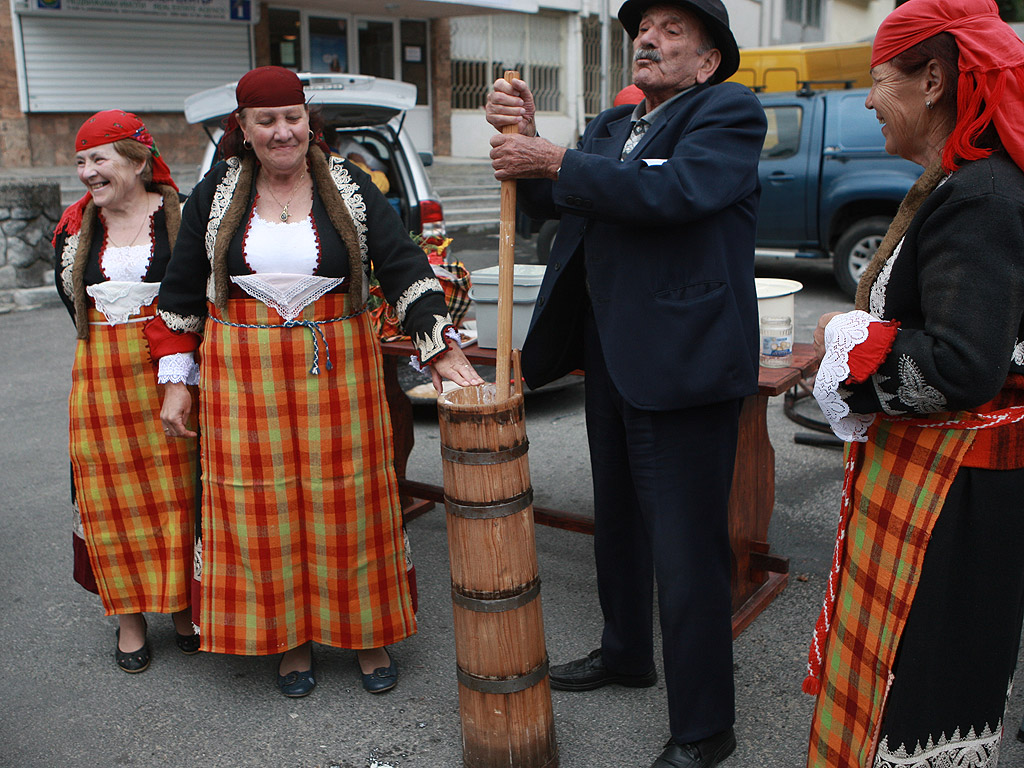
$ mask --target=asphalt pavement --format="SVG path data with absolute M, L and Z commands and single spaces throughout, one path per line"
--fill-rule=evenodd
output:
M 71 579 L 71 511 L 69 506 L 66 403 L 74 345 L 72 325 L 62 307 L 0 313 L 0 605 L 0 712 L 0 766 L 11 768 L 106 766 L 321 768 L 456 768 L 462 764 L 444 512 L 438 508 L 408 525 L 420 589 L 418 635 L 392 648 L 402 674 L 397 689 L 374 698 L 361 690 L 353 652 L 319 647 L 315 653 L 320 684 L 310 697 L 294 701 L 280 696 L 274 684 L 276 659 L 202 654 L 188 658 L 176 651 L 169 617 L 150 617 L 153 665 L 141 675 L 125 675 L 113 663 L 115 619 L 103 616 L 99 601 Z M 790 584 L 735 642 L 738 749 L 725 765 L 746 768 L 799 768 L 803 761 L 813 701 L 800 692 L 807 649 L 830 563 L 841 482 L 841 455 L 838 450 L 794 443 L 794 434 L 807 431 L 785 417 L 779 397 L 769 406 L 769 427 L 776 453 L 776 504 L 769 538 L 773 551 L 790 558 Z M 664 686 L 649 689 L 608 688 L 588 693 L 552 693 L 562 768 L 648 768 L 668 736 Z M 539 527 L 536 532 L 548 653 L 555 664 L 586 653 L 598 644 L 601 620 L 596 596 L 591 541 L 586 535 Z M 592 502 L 580 385 L 527 396 L 531 475 L 538 505 L 590 514 Z M 834 286 L 825 263 L 759 262 L 759 274 L 794 277 L 806 285 L 796 299 L 798 340 L 806 342 L 820 312 L 851 306 Z M 407 472 L 412 479 L 441 484 L 438 429 L 433 408 L 416 407 L 416 444 Z M 1012 738 L 1024 713 L 1024 696 L 1019 690 L 1011 696 L 1001 766 L 1024 766 L 1024 746 Z M 456 253 L 472 268 L 495 263 L 496 239 L 456 243 Z

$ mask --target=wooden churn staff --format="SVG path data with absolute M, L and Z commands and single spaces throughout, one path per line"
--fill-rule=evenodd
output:
M 438 404 L 451 575 L 458 685 L 463 741 L 463 756 L 465 768 L 556 768 L 558 764 L 538 576 L 521 377 L 517 349 L 513 365 L 511 347 L 514 252 L 515 181 L 503 181 L 499 262 L 499 313 L 496 384 L 458 389 L 438 397 Z M 518 79 L 518 72 L 505 72 L 506 80 Z M 510 394 L 510 378 L 516 381 Z

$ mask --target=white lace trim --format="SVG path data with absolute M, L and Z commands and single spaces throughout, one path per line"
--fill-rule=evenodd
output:
M 193 578 L 198 581 L 201 580 L 203 567 L 202 552 L 202 538 L 196 538 L 194 542 L 193 561 Z
M 200 366 L 194 361 L 194 354 L 190 352 L 180 352 L 162 356 L 158 362 L 158 369 L 157 380 L 159 384 L 174 383 L 182 383 L 190 385 L 199 385 Z
M 256 273 L 284 273 L 300 275 L 314 275 L 319 259 L 319 248 L 312 220 L 308 218 L 294 222 L 268 222 L 254 212 L 243 246 L 246 263 Z
M 138 315 L 142 307 L 151 305 L 159 293 L 160 283 L 110 281 L 86 286 L 86 293 L 93 298 L 97 310 L 103 314 L 108 324 L 112 326 L 127 323 L 131 317 Z
M 409 365 L 418 372 L 423 373 L 429 373 L 430 369 L 429 365 L 421 364 L 419 355 L 411 355 L 409 358 Z M 449 338 L 459 343 L 461 339 L 459 332 L 452 326 L 445 332 L 444 337 Z M 444 345 L 447 349 L 447 344 L 445 341 Z M 435 351 L 433 356 L 437 356 Z
M 205 322 L 205 318 L 197 315 L 180 315 L 176 313 L 158 309 L 158 316 L 162 318 L 169 329 L 178 333 L 189 332 L 202 333 Z
M 1019 366 L 1024 366 L 1024 342 L 1016 341 L 1012 355 L 1012 362 Z
M 64 247 L 61 254 L 61 278 L 65 293 L 74 302 L 73 283 L 73 269 L 74 261 L 80 238 L 80 233 L 74 233 L 66 237 Z
M 334 278 L 315 275 L 291 274 L 278 273 L 274 274 L 264 274 L 234 276 L 230 279 L 249 295 L 278 312 L 285 321 L 293 320 L 309 305 L 344 282 L 344 278 Z
M 108 280 L 126 282 L 142 282 L 148 271 L 153 253 L 153 244 L 152 239 L 140 244 L 128 246 L 118 246 L 108 245 L 101 254 L 100 263 L 101 270 Z
M 890 279 L 892 269 L 901 250 L 904 241 L 903 237 L 899 242 L 881 270 L 871 288 L 869 296 L 869 310 L 872 315 L 880 318 L 885 317 L 884 313 L 887 287 Z
M 930 736 L 926 745 L 917 744 L 913 752 L 909 754 L 904 744 L 891 753 L 886 736 L 880 742 L 872 768 L 994 768 L 998 764 L 1001 723 L 994 731 L 986 724 L 979 736 L 972 727 L 963 737 L 958 727 L 948 739 L 943 732 L 937 744 Z
M 815 379 L 814 396 L 836 436 L 847 442 L 865 442 L 868 428 L 874 420 L 874 414 L 853 414 L 841 396 L 840 386 L 850 375 L 849 352 L 868 338 L 868 326 L 873 322 L 881 322 L 861 309 L 835 316 L 825 328 L 825 352 Z
M 453 324 L 450 316 L 433 315 L 434 324 L 429 334 L 421 333 L 412 338 L 413 344 L 417 351 L 421 362 L 425 364 L 429 362 L 440 354 L 447 350 L 447 344 L 444 331 L 445 327 Z
M 80 509 L 77 501 L 72 503 L 73 527 L 73 535 L 83 540 L 84 542 L 84 525 L 82 521 Z
M 928 384 L 920 368 L 912 358 L 903 354 L 899 359 L 898 364 L 900 383 L 897 392 L 899 399 L 918 413 L 929 413 L 947 410 L 947 398 L 937 389 Z
M 211 265 L 211 273 L 208 281 L 207 296 L 211 303 L 216 304 L 216 293 L 213 270 L 215 249 L 217 234 L 223 218 L 231 202 L 240 175 L 241 165 L 238 157 L 232 157 L 227 160 L 228 169 L 223 178 L 218 184 L 214 192 L 205 237 L 205 241 L 208 258 Z
M 444 293 L 436 277 L 418 279 L 404 290 L 396 303 L 395 308 L 400 323 L 404 324 L 409 307 L 418 299 L 424 295 L 431 292 Z
M 365 201 L 360 192 L 358 184 L 353 181 L 351 176 L 345 168 L 340 158 L 330 157 L 329 162 L 329 168 L 332 179 L 352 217 L 357 233 L 364 275 L 368 278 L 363 280 L 363 294 L 361 299 L 364 303 L 368 298 L 370 265 L 367 241 L 367 210 Z

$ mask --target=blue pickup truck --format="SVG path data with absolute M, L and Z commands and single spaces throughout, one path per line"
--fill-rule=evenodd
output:
M 906 192 L 923 171 L 919 165 L 884 152 L 884 138 L 874 112 L 865 108 L 866 89 L 814 91 L 805 87 L 797 93 L 759 93 L 768 121 L 768 130 L 758 169 L 762 190 L 757 237 L 758 256 L 832 257 L 836 282 L 852 298 L 861 273 L 871 259 Z
M 867 89 L 813 90 L 809 83 L 796 92 L 758 94 L 768 119 L 768 131 L 758 167 L 762 190 L 756 246 L 758 256 L 832 258 L 836 282 L 851 297 L 855 294 L 857 281 L 876 250 L 905 193 L 922 172 L 921 166 L 884 152 L 884 138 L 874 113 L 864 107 Z M 520 222 L 520 232 L 527 236 L 537 231 L 538 261 L 545 264 L 558 222 L 525 222 Z

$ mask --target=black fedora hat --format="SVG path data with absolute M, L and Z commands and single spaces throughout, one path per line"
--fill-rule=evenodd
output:
M 729 26 L 728 13 L 721 0 L 627 0 L 621 7 L 618 13 L 619 19 L 631 39 L 635 39 L 644 13 L 651 7 L 658 5 L 667 5 L 676 6 L 695 14 L 706 26 L 721 54 L 721 62 L 712 79 L 712 83 L 722 82 L 737 71 L 739 64 L 739 49 Z

